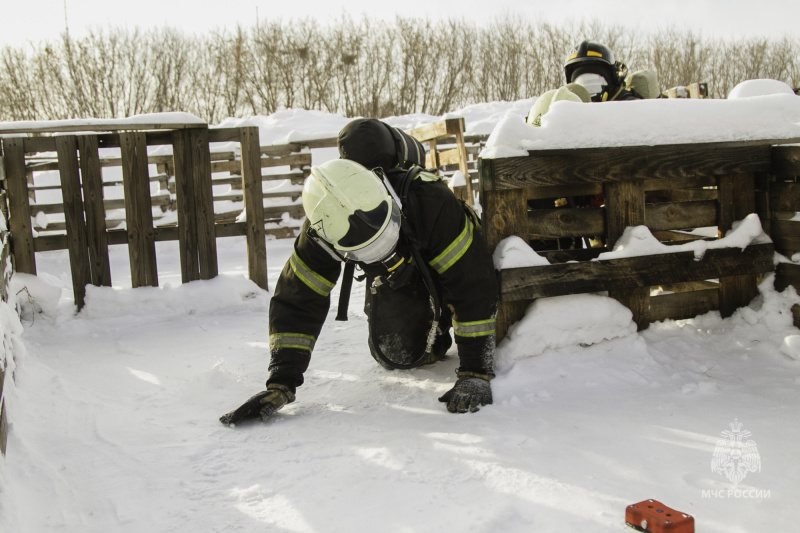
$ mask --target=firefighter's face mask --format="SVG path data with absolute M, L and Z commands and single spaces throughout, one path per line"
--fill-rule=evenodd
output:
M 592 101 L 599 101 L 608 86 L 608 81 L 601 75 L 593 73 L 585 73 L 576 77 L 573 82 L 583 86 L 588 91 L 592 98 Z
M 339 253 L 346 259 L 370 264 L 380 262 L 391 256 L 395 249 L 399 240 L 401 221 L 401 213 L 395 202 L 390 199 L 370 212 L 357 212 L 349 216 L 350 224 L 350 229 L 338 242 L 332 243 Z M 368 243 L 360 247 L 360 243 Z

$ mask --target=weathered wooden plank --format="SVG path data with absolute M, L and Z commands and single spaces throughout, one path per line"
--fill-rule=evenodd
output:
M 97 138 L 92 135 L 81 135 L 77 139 L 84 204 L 89 261 L 91 272 L 91 282 L 97 286 L 111 286 L 110 264 L 106 231 L 105 212 L 102 177 L 99 161 Z
M 261 146 L 260 150 L 261 154 L 270 157 L 285 157 L 300 152 L 304 147 L 298 143 L 289 143 L 291 144 L 277 145 L 271 145 Z
M 32 213 L 56 214 L 64 212 L 63 203 L 55 204 L 33 204 L 29 206 Z M 105 211 L 117 209 L 124 209 L 126 204 L 124 199 L 107 199 L 102 201 Z M 158 195 L 151 198 L 152 206 L 160 206 L 165 207 L 170 206 L 171 200 L 169 196 L 165 195 Z
M 665 231 L 657 230 L 651 232 L 655 238 L 662 242 L 668 243 L 681 242 L 681 243 L 705 239 L 704 237 L 678 231 Z
M 262 175 L 262 181 L 274 181 L 291 180 L 293 184 L 302 185 L 305 178 L 303 172 L 299 170 L 297 170 L 287 173 Z M 222 178 L 212 177 L 212 185 L 231 185 L 241 188 L 241 181 L 242 179 L 240 175 L 230 175 L 232 176 Z
M 302 204 L 296 204 L 298 205 L 284 206 L 272 206 L 263 208 L 264 220 L 271 219 L 280 219 L 283 213 L 288 213 L 292 218 L 299 219 L 304 217 L 305 215 Z
M 292 193 L 277 192 L 269 193 L 263 193 L 263 198 L 284 198 L 288 201 L 294 201 L 301 197 L 301 191 L 297 191 Z M 216 195 L 212 198 L 215 202 L 222 201 L 240 202 L 243 201 L 244 195 L 241 191 L 236 193 L 228 193 L 221 195 Z
M 218 266 L 214 224 L 214 211 L 209 150 L 208 127 L 189 129 L 192 155 L 192 172 L 194 183 L 195 214 L 196 218 L 194 222 L 197 226 L 198 252 L 201 279 L 212 279 L 218 275 Z
M 488 247 L 492 252 L 501 240 L 512 235 L 524 235 L 527 223 L 527 201 L 522 191 L 514 190 L 486 192 L 482 190 L 480 196 L 483 209 L 483 217 L 482 224 Z M 521 319 L 524 315 L 528 302 L 500 301 L 496 321 L 496 338 L 498 342 L 504 338 L 510 325 Z M 482 173 L 491 174 L 494 160 L 488 160 L 479 166 Z M 493 213 L 489 218 L 486 213 Z
M 464 119 L 460 117 L 457 118 L 445 119 L 410 130 L 406 131 L 407 134 L 415 138 L 421 142 L 426 142 L 432 139 L 435 139 L 449 135 L 455 135 L 459 132 L 464 132 Z
M 680 189 L 662 190 L 646 191 L 646 203 L 676 202 L 716 201 L 718 198 L 717 188 L 709 189 Z
M 472 184 L 469 178 L 468 158 L 464 138 L 464 131 L 465 127 L 463 118 L 459 118 L 455 123 L 451 123 L 448 127 L 455 136 L 456 140 L 457 149 L 459 157 L 458 163 L 459 165 L 459 169 L 466 179 L 467 197 L 468 195 L 467 204 L 472 206 L 474 202 L 473 195 Z M 449 121 L 453 121 L 455 119 L 446 119 Z
M 0 127 L 0 133 L 71 133 L 97 131 L 142 131 L 147 130 L 196 128 L 200 123 L 170 123 L 153 121 L 148 123 L 126 122 L 121 120 L 105 122 L 90 120 L 83 124 L 69 123 L 65 121 L 29 122 L 22 122 L 17 125 L 9 125 Z
M 528 222 L 526 235 L 528 239 L 543 239 L 563 237 L 576 237 L 601 235 L 605 234 L 605 211 L 600 208 L 560 208 L 558 209 L 536 210 L 528 212 Z
M 527 200 L 554 199 L 565 197 L 569 197 L 592 196 L 603 193 L 603 187 L 601 183 L 581 184 L 549 186 L 523 188 L 522 192 Z
M 121 153 L 123 162 L 122 167 L 123 172 L 128 246 L 132 284 L 134 288 L 142 286 L 158 286 L 158 280 L 153 223 L 150 197 L 145 136 L 143 132 L 126 132 L 120 134 Z
M 14 271 L 36 275 L 36 264 L 34 255 L 34 242 L 31 223 L 31 213 L 29 205 L 28 186 L 25 169 L 24 138 L 2 138 L 4 157 L 3 157 L 9 208 L 9 227 L 14 243 Z
M 731 316 L 738 308 L 745 306 L 758 294 L 757 283 L 757 277 L 754 275 L 720 276 L 719 281 L 720 285 L 719 290 L 719 309 L 720 313 L 723 318 Z
M 85 286 L 91 283 L 91 269 L 89 259 L 86 231 L 77 152 L 77 138 L 73 135 L 64 135 L 56 137 L 56 147 L 59 164 L 59 173 L 61 185 L 71 273 L 75 303 L 79 311 L 83 308 L 85 301 Z
M 696 202 L 678 202 L 646 204 L 644 222 L 651 231 L 660 231 L 715 226 L 717 221 L 717 201 L 698 201 Z
M 790 256 L 795 253 L 800 252 L 800 221 L 795 221 L 771 219 L 771 233 L 770 235 L 774 242 L 777 250 L 785 255 Z
M 179 256 L 183 283 L 200 279 L 199 264 L 197 246 L 198 242 L 195 211 L 196 207 L 194 188 L 194 177 L 192 171 L 192 149 L 189 131 L 183 130 L 177 130 L 172 133 L 173 155 L 175 178 L 175 186 L 178 226 Z
M 644 179 L 644 185 L 645 191 L 653 191 L 677 189 L 695 189 L 707 187 L 711 187 L 716 188 L 717 182 L 716 177 L 712 175 L 691 175 L 682 177 L 672 177 L 666 180 Z
M 239 128 L 209 128 L 209 142 L 240 142 L 240 137 Z
M 772 173 L 780 177 L 793 176 L 800 176 L 800 146 L 783 145 L 785 146 L 774 146 L 772 149 Z
M 263 194 L 261 170 L 261 161 L 258 132 L 258 128 L 252 127 L 248 128 L 241 128 L 241 174 L 243 178 L 243 185 L 247 230 L 248 270 L 250 279 L 263 289 L 268 290 L 266 243 L 264 229 L 264 219 Z
M 731 228 L 734 222 L 742 219 L 756 210 L 755 201 L 755 174 L 733 174 L 718 177 L 719 205 L 719 216 L 718 229 L 721 237 Z M 721 273 L 720 277 L 720 296 L 719 307 L 721 316 L 726 317 L 731 316 L 735 310 L 749 303 L 757 293 L 757 279 L 754 273 L 750 275 Z
M 546 258 L 550 264 L 560 263 L 564 263 L 572 261 L 590 261 L 597 258 L 602 253 L 609 251 L 606 247 L 598 247 L 596 248 L 574 249 L 544 251 L 536 252 L 540 255 Z
M 719 308 L 719 289 L 709 289 L 651 296 L 650 301 L 650 308 L 648 312 L 650 323 L 670 319 L 675 320 L 691 318 Z
M 500 272 L 501 301 L 530 300 L 534 298 L 650 286 L 681 282 L 717 279 L 723 276 L 758 274 L 772 271 L 774 250 L 771 244 L 750 245 L 743 251 L 737 248 L 709 249 L 702 260 L 696 261 L 692 252 L 681 252 L 611 260 L 556 264 L 544 266 L 513 269 L 505 269 Z
M 771 184 L 769 192 L 769 201 L 771 209 L 777 211 L 800 211 L 800 183 L 775 182 Z
M 493 190 L 513 189 L 544 185 L 650 179 L 667 180 L 698 175 L 719 175 L 765 171 L 771 167 L 770 143 L 765 140 L 763 145 L 744 143 L 711 143 L 705 144 L 632 147 L 566 149 L 533 151 L 526 157 L 497 158 L 492 161 L 494 170 L 490 175 L 482 176 L 484 189 Z
M 775 289 L 780 292 L 784 291 L 787 287 L 792 286 L 800 293 L 800 265 L 792 263 L 779 263 L 776 267 L 776 273 L 774 283 Z
M 284 166 L 302 167 L 311 165 L 311 153 L 298 153 L 289 155 L 282 157 L 271 157 L 259 158 L 260 168 L 266 168 Z M 219 161 L 211 163 L 211 171 L 215 173 L 220 172 L 229 172 L 238 173 L 241 169 L 241 162 L 237 161 Z
M 619 181 L 604 183 L 604 191 L 606 202 L 605 210 L 606 214 L 606 241 L 611 247 L 621 237 L 626 227 L 643 225 L 645 221 L 644 187 L 642 181 Z
M 296 142 L 300 145 L 304 148 L 312 149 L 338 147 L 338 137 L 331 137 L 333 138 L 315 139 L 305 140 Z

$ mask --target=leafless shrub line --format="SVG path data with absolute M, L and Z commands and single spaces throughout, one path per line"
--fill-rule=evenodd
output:
M 506 18 L 479 25 L 455 19 L 439 21 L 399 17 L 391 22 L 343 17 L 324 26 L 314 19 L 261 22 L 252 27 L 218 31 L 204 36 L 188 35 L 174 28 L 144 31 L 119 28 L 95 29 L 79 40 L 63 33 L 57 41 L 0 49 L 0 120 L 43 120 L 87 117 L 118 118 L 149 112 L 186 111 L 215 124 L 225 118 L 271 113 L 291 107 L 355 116 L 381 117 L 417 113 L 437 115 L 475 103 L 532 97 L 563 84 L 563 59 L 575 44 L 588 37 L 606 43 L 633 70 L 649 68 L 657 73 L 662 90 L 695 82 L 708 82 L 712 97 L 724 98 L 736 84 L 746 79 L 769 78 L 781 80 L 793 87 L 800 87 L 800 39 L 794 37 L 734 39 L 705 39 L 692 30 L 667 29 L 649 34 L 594 22 L 572 22 L 560 25 Z

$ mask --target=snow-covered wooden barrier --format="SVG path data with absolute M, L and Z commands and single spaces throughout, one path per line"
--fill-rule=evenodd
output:
M 87 284 L 111 286 L 108 245 L 128 244 L 132 286 L 158 286 L 155 241 L 179 240 L 182 281 L 209 279 L 217 275 L 216 237 L 245 235 L 247 239 L 249 277 L 260 286 L 267 289 L 267 275 L 262 178 L 261 168 L 270 164 L 262 157 L 257 128 L 250 127 L 209 130 L 207 125 L 186 114 L 162 114 L 115 121 L 74 121 L 5 125 L 0 132 L 61 133 L 53 136 L 3 137 L 2 146 L 16 271 L 36 274 L 35 252 L 66 248 L 69 252 L 76 306 L 82 307 Z M 41 235 L 33 231 L 31 206 L 26 155 L 55 151 L 66 234 Z M 247 220 L 217 224 L 213 208 L 212 165 L 209 146 L 213 142 L 238 143 L 241 156 L 236 165 L 242 184 L 242 198 Z M 148 146 L 170 146 L 175 181 L 177 218 L 174 225 L 156 227 L 153 223 L 148 154 Z M 106 227 L 106 208 L 99 152 L 101 148 L 119 148 L 124 193 L 125 229 L 111 230 Z
M 773 161 L 772 176 L 762 176 L 762 179 L 769 179 L 768 186 L 758 200 L 763 216 L 765 230 L 769 233 L 775 244 L 776 250 L 789 259 L 800 253 L 800 219 L 797 215 L 800 210 L 800 146 L 780 146 L 773 149 Z M 800 294 L 800 264 L 784 262 L 777 264 L 775 286 L 777 290 L 782 291 L 789 286 L 793 286 Z M 792 308 L 795 326 L 800 328 L 800 305 Z
M 773 239 L 780 249 L 797 250 L 797 224 L 773 219 L 763 199 L 784 199 L 789 188 L 797 194 L 796 184 L 776 183 L 775 169 L 786 164 L 786 154 L 797 152 L 774 145 L 799 140 L 761 140 L 756 141 L 597 148 L 533 150 L 525 156 L 481 160 L 481 192 L 486 237 L 492 250 L 504 239 L 511 236 L 533 239 L 595 238 L 613 246 L 628 227 L 645 226 L 662 242 L 676 244 L 701 237 L 691 230 L 715 226 L 720 236 L 751 213 L 758 213 L 762 220 L 770 220 Z M 772 242 L 739 248 L 709 249 L 700 261 L 690 252 L 597 260 L 607 247 L 541 251 L 549 265 L 500 270 L 501 305 L 498 317 L 498 338 L 502 338 L 510 325 L 520 319 L 529 303 L 535 298 L 604 291 L 630 308 L 640 329 L 656 320 L 686 318 L 717 308 L 725 317 L 753 299 L 758 275 L 774 270 Z M 565 197 L 588 196 L 604 194 L 604 207 L 555 208 L 555 200 Z M 531 209 L 529 202 L 548 198 L 551 208 Z M 796 197 L 786 210 L 798 210 Z
M 2 209 L 0 224 L 0 298 L 4 302 L 8 302 L 8 283 L 12 273 L 10 254 L 10 237 L 6 223 L 8 216 L 6 205 L 6 196 L 4 192 L 0 192 L 0 205 Z M 4 341 L 8 332 L 0 330 L 0 368 L 0 455 L 5 456 L 7 443 L 8 426 L 4 392 L 8 366 L 8 361 L 13 355 L 6 352 L 11 343 Z M 4 179 L 2 165 L 0 165 L 0 180 Z

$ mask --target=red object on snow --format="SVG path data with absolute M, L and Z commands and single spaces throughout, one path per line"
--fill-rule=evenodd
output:
M 691 515 L 672 509 L 653 499 L 650 499 L 627 506 L 625 516 L 626 524 L 640 531 L 651 533 L 695 533 L 694 519 Z

